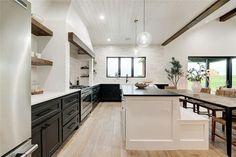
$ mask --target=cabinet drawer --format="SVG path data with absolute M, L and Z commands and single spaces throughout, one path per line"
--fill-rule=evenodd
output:
M 79 100 L 79 93 L 74 93 L 76 94 L 73 94 L 63 97 L 63 101 L 62 99 L 63 102 L 62 107 L 64 109 L 74 103 L 74 102 Z
M 89 109 L 92 105 L 92 103 L 89 104 L 85 106 L 81 106 L 81 114 L 82 114 Z
M 92 108 L 92 103 L 86 107 L 83 111 L 82 113 L 81 111 L 81 120 L 82 122 L 84 118 L 91 112 Z
M 57 99 L 53 100 L 46 102 L 35 105 L 32 108 L 32 125 L 34 126 L 39 123 L 43 121 L 60 112 L 61 106 L 61 99 Z
M 71 134 L 75 129 L 77 126 L 78 128 L 78 123 L 79 125 L 78 120 L 78 116 L 75 116 L 72 120 L 63 127 L 63 141 L 65 141 Z
M 73 117 L 79 113 L 79 107 L 78 103 L 80 102 L 76 101 L 73 105 L 69 107 L 64 110 L 62 116 L 63 114 L 63 125 L 64 125 Z

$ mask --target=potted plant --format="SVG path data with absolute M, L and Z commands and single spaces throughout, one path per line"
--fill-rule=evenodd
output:
M 177 88 L 178 83 L 180 79 L 184 74 L 183 69 L 182 71 L 182 66 L 178 60 L 176 60 L 173 56 L 172 59 L 170 62 L 171 66 L 172 65 L 170 69 L 165 69 L 166 72 L 168 76 L 167 76 L 169 81 Z
M 206 78 L 208 74 L 208 70 L 206 70 L 205 66 L 200 64 L 201 63 L 198 63 L 199 67 L 198 70 L 194 68 L 192 68 L 188 70 L 187 79 L 188 80 L 192 82 L 192 87 L 191 87 L 193 92 L 195 93 L 199 93 L 200 92 L 202 87 L 201 86 L 201 81 L 205 78 Z

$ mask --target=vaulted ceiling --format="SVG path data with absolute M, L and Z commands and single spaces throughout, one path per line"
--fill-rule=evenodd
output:
M 142 31 L 143 27 L 143 0 L 75 0 L 75 6 L 81 18 L 87 27 L 93 44 L 95 45 L 106 44 L 134 44 L 135 28 L 134 19 L 139 19 L 137 32 Z M 153 39 L 152 44 L 160 44 L 184 26 L 203 11 L 217 0 L 146 0 L 146 31 L 152 34 Z M 233 7 L 236 7 L 236 6 L 225 6 L 229 8 L 225 8 L 220 14 L 219 12 L 216 16 L 218 17 Z M 103 21 L 99 17 L 100 15 L 104 15 L 105 19 Z M 109 43 L 106 38 L 110 38 L 111 40 Z M 232 1 L 236 2 L 236 0 Z

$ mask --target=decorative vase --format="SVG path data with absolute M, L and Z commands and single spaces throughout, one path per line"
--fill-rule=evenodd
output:
M 200 93 L 201 89 L 201 82 L 199 81 L 193 81 L 192 84 L 192 90 L 196 95 L 196 93 Z

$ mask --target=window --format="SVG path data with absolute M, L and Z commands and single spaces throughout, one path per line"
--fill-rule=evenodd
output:
M 146 71 L 145 66 L 145 58 L 134 58 L 134 67 L 133 65 L 134 69 L 134 77 L 141 77 L 145 76 L 145 69 Z
M 117 58 L 107 58 L 107 64 L 110 66 L 107 66 L 107 75 L 111 77 L 117 77 L 119 73 L 118 68 L 119 70 L 119 59 Z
M 236 86 L 236 57 L 234 56 L 229 56 L 221 57 L 217 56 L 217 57 L 212 56 L 206 57 L 200 56 L 202 57 L 189 57 L 188 68 L 195 68 L 195 64 L 198 62 L 206 65 L 206 68 L 210 70 L 210 74 L 208 78 L 207 79 L 208 81 L 205 80 L 205 86 L 203 85 L 203 81 L 202 83 L 202 87 L 210 87 L 213 92 L 214 92 L 220 87 L 224 87 L 222 86 L 229 88 L 233 87 L 234 89 Z M 191 87 L 191 82 L 188 82 L 188 87 Z
M 146 77 L 146 57 L 107 57 L 107 77 L 111 78 L 118 77 L 127 77 L 125 76 L 137 78 L 142 78 Z
M 235 58 L 233 59 L 232 60 L 232 87 L 236 88 L 236 58 Z
M 131 78 L 132 72 L 132 58 L 120 58 L 120 76 L 122 77 L 126 77 L 127 74 L 129 78 L 130 76 Z
M 227 66 L 226 68 L 227 64 L 226 66 L 227 62 L 226 59 L 209 59 L 209 67 L 210 71 L 209 82 L 209 86 L 214 93 L 219 87 L 223 87 L 226 86 L 227 79 L 226 76 L 226 72 Z

